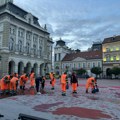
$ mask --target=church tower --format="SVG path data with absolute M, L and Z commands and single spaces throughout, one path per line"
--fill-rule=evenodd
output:
M 9 2 L 13 3 L 13 0 L 0 0 L 0 6 L 5 4 Z

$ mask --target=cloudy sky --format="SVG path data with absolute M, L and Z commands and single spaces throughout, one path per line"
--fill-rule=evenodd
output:
M 73 49 L 87 50 L 91 46 L 93 42 L 99 41 L 103 41 L 104 38 L 109 37 L 116 35 L 120 35 L 120 0 L 14 0 L 14 3 L 18 6 L 31 13 L 35 16 L 39 18 L 39 22 L 41 26 L 44 26 L 44 24 L 47 24 L 48 32 L 50 32 L 54 42 L 60 39 L 61 38 L 65 41 L 67 46 Z

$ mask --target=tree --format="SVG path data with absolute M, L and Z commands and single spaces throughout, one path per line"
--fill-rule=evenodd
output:
M 86 70 L 82 68 L 78 70 L 77 73 L 77 74 L 82 75 L 86 73 Z
M 96 77 L 102 73 L 102 71 L 100 67 L 93 67 L 92 69 L 91 67 L 91 72 L 96 75 Z
M 115 79 L 117 74 L 118 76 L 120 73 L 120 68 L 118 67 L 113 67 L 112 70 L 112 74 L 114 74 L 115 75 Z

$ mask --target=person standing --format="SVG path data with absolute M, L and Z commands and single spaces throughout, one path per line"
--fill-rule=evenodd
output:
M 77 93 L 77 91 L 78 81 L 76 76 L 74 72 L 73 72 L 71 76 L 71 81 L 72 89 L 73 93 Z
M 42 80 L 42 77 L 38 76 L 40 77 L 38 77 L 35 79 L 36 87 L 37 94 L 41 94 L 40 89 L 40 84 Z
M 66 89 L 67 77 L 67 73 L 65 71 L 61 76 L 61 81 L 60 79 L 61 83 L 62 95 L 62 96 L 66 96 Z
M 35 84 L 35 75 L 34 71 L 31 71 L 30 78 L 30 82 L 31 88 L 34 88 Z
M 56 82 L 55 75 L 52 71 L 50 74 L 50 77 L 51 81 L 50 82 L 52 87 L 51 90 L 54 90 L 55 82 Z
M 42 90 L 44 90 L 45 84 L 45 80 L 46 80 L 45 76 L 42 76 L 41 87 Z

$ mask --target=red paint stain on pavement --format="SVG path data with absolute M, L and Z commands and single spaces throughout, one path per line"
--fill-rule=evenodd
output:
M 120 93 L 116 93 L 116 95 L 119 99 L 120 97 Z
M 120 86 L 112 86 L 110 87 L 120 89 Z
M 72 108 L 62 107 L 64 108 L 59 108 L 55 110 L 57 111 L 52 111 L 53 114 L 60 115 L 71 115 L 76 116 L 82 118 L 99 119 L 102 118 L 106 118 L 110 119 L 111 117 L 111 116 L 106 114 L 99 110 L 91 109 L 76 107 L 70 107 Z
M 33 110 L 45 112 L 50 108 L 56 106 L 57 106 L 64 103 L 65 102 L 59 102 L 55 103 L 49 104 L 44 104 L 38 105 L 32 108 L 35 109 Z
M 13 100 L 17 100 L 17 98 L 14 98 L 10 97 L 9 99 Z

